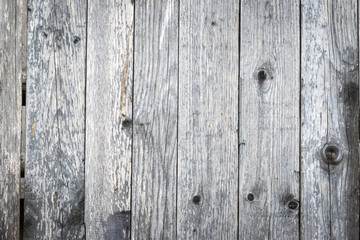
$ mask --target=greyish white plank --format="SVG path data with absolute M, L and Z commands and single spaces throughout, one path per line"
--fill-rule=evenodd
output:
M 87 231 L 87 238 L 92 239 L 130 239 L 130 229 L 131 173 L 132 114 L 133 51 L 134 11 L 134 2 L 129 0 L 123 1 L 118 0 L 114 1 L 88 0 L 87 65 L 86 110 L 86 147 L 85 220 Z
M 19 51 L 17 51 L 16 22 L 16 1 L 0 1 L 0 94 L 0 200 L 0 239 L 19 239 L 20 195 L 20 190 L 19 186 L 20 178 L 20 147 L 21 125 L 21 78 L 17 77 L 22 73 L 18 71 L 16 57 L 18 57 Z
M 177 146 L 178 66 L 178 17 L 179 3 L 175 0 L 153 1 L 136 0 L 135 15 L 134 96 L 134 125 L 132 179 L 132 239 L 176 239 L 176 182 Z
M 301 29 L 302 33 L 301 76 L 302 80 L 301 99 L 302 104 L 301 109 L 302 128 L 301 147 L 302 160 L 301 187 L 302 192 L 301 223 L 301 236 L 305 239 L 358 239 L 359 235 L 359 155 L 358 151 L 359 127 L 358 123 L 359 107 L 358 30 L 358 0 L 344 0 L 318 1 L 304 0 L 302 4 L 302 20 Z M 329 154 L 335 157 L 328 162 L 322 152 L 326 150 L 327 144 L 334 147 L 327 149 Z
M 283 239 L 299 239 L 299 203 L 300 193 L 299 171 L 300 105 L 299 101 L 300 93 L 300 22 L 299 1 L 276 1 L 246 0 L 241 2 L 240 89 L 240 120 L 239 143 L 240 147 L 239 180 L 239 233 L 240 239 Z
M 238 231 L 238 96 L 239 56 L 239 11 L 240 1 L 211 0 L 211 1 L 180 1 L 179 46 L 179 101 L 178 130 L 178 184 L 177 207 L 177 239 L 236 239 Z
M 82 238 L 81 228 L 83 224 L 84 204 L 84 145 L 85 101 L 85 60 L 86 32 L 86 0 L 62 1 L 28 0 L 28 47 L 27 70 L 26 162 L 25 181 L 25 208 L 24 239 L 59 239 Z

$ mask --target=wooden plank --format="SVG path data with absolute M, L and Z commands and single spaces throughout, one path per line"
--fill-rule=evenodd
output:
M 134 96 L 133 156 L 132 175 L 132 233 L 133 239 L 176 239 L 176 180 L 177 148 L 177 119 L 178 77 L 178 1 L 174 0 L 158 1 L 149 1 L 141 0 L 136 2 L 135 15 Z
M 0 200 L 0 239 L 19 239 L 19 219 L 20 195 L 19 191 L 20 171 L 20 147 L 21 125 L 21 82 L 18 77 L 19 72 L 17 71 L 16 64 L 17 45 L 16 38 L 16 1 L 0 1 L 0 94 Z
M 81 228 L 83 224 L 84 202 L 84 161 L 85 85 L 86 9 L 86 0 L 70 1 L 57 0 L 53 1 L 37 0 L 29 0 L 28 7 L 29 12 L 27 90 L 27 126 L 25 186 L 25 206 L 24 239 L 65 239 L 82 238 Z
M 239 229 L 240 239 L 283 239 L 299 239 L 299 174 L 300 106 L 299 102 L 300 90 L 300 64 L 299 1 L 284 1 L 280 3 L 276 1 L 247 0 L 241 2 L 240 88 L 240 120 L 239 143 L 240 147 L 239 202 Z
M 123 1 L 118 0 L 112 1 L 88 0 L 88 7 L 87 83 L 86 98 L 86 175 L 85 220 L 88 239 L 129 239 L 130 233 L 131 164 L 132 122 L 132 91 L 133 69 L 133 32 L 134 10 L 133 1 L 129 0 Z
M 239 63 L 239 1 L 212 0 L 212 1 L 180 1 L 179 62 L 179 98 L 178 143 L 178 168 L 177 235 L 179 239 L 237 239 L 238 230 L 238 218 L 237 214 L 238 206 L 238 85 Z
M 301 180 L 302 202 L 301 213 L 301 236 L 305 239 L 358 239 L 359 235 L 359 163 L 358 146 L 359 142 L 358 113 L 359 101 L 358 36 L 358 17 L 357 12 L 358 4 L 357 0 L 341 0 L 319 1 L 304 0 L 302 10 L 302 60 L 301 73 L 302 80 L 301 99 L 302 135 L 301 139 L 302 171 Z M 325 158 L 332 155 L 334 159 Z
M 27 62 L 27 26 L 28 8 L 27 3 L 28 5 L 28 0 L 16 0 L 16 39 L 17 47 L 16 52 L 17 50 L 16 57 L 16 66 L 18 74 L 17 77 L 21 79 L 21 82 L 25 83 L 26 81 L 26 74 L 27 68 L 26 70 Z

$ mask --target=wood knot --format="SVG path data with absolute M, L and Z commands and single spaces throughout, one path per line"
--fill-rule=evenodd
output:
M 253 193 L 249 193 L 247 196 L 247 200 L 251 202 L 254 201 L 255 197 Z
M 258 67 L 254 73 L 254 77 L 256 80 L 258 84 L 259 90 L 262 92 L 267 92 L 270 88 L 273 77 L 274 78 L 273 76 L 271 64 L 269 62 L 265 62 L 267 63 L 263 63 L 259 68 Z
M 195 195 L 197 196 L 194 196 L 192 200 L 194 204 L 199 204 L 201 200 L 201 197 L 199 195 Z
M 322 158 L 326 163 L 331 164 L 337 165 L 338 164 L 342 161 L 343 157 L 342 151 L 341 150 L 338 144 L 334 143 L 328 143 L 324 145 L 321 155 L 322 155 Z
M 294 200 L 289 201 L 288 206 L 289 209 L 293 210 L 297 210 L 299 207 L 299 202 L 298 201 L 294 199 Z
M 81 37 L 75 36 L 73 40 L 74 45 L 75 44 L 79 43 L 81 39 L 79 38 Z
M 258 71 L 257 76 L 258 81 L 265 81 L 268 77 L 268 75 L 266 71 L 262 69 Z

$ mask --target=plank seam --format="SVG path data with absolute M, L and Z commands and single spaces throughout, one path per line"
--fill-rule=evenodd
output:
M 177 28 L 178 33 L 177 40 L 178 45 L 177 54 L 177 66 L 178 64 L 177 71 L 177 121 L 176 126 L 177 124 L 176 135 L 176 144 L 177 142 L 176 151 L 176 191 L 175 202 L 176 200 L 175 207 L 175 217 L 176 215 L 175 226 L 176 237 L 177 239 L 178 225 L 178 169 L 179 149 L 179 97 L 180 75 L 180 6 L 181 8 L 180 0 L 178 0 L 178 21 L 177 25 L 178 29 Z
M 299 153 L 299 164 L 298 162 L 299 168 L 299 199 L 300 205 L 298 217 L 298 222 L 299 240 L 301 240 L 301 231 L 302 225 L 301 227 L 302 201 L 302 170 L 301 166 L 302 160 L 301 162 L 302 156 L 302 150 L 301 146 L 302 138 L 302 98 L 301 99 L 302 91 L 302 0 L 299 0 L 299 81 L 300 79 L 299 86 L 299 137 L 298 141 Z
M 135 18 L 136 10 L 136 1 L 134 0 L 133 3 L 133 29 L 131 34 L 133 35 L 133 40 L 132 38 L 133 43 L 132 50 L 132 68 L 133 66 L 132 73 L 132 90 L 131 88 L 132 95 L 131 114 L 132 118 L 131 133 L 131 150 L 130 171 L 130 175 L 131 173 L 130 180 L 130 221 L 129 225 L 130 231 L 129 237 L 130 239 L 134 239 L 132 236 L 132 219 L 133 213 L 132 215 L 133 203 L 133 195 L 132 197 L 133 191 L 133 165 L 134 155 L 133 151 L 134 147 L 133 148 L 134 142 L 134 102 L 135 97 L 134 93 L 135 73 L 135 49 L 136 23 L 136 16 Z M 124 63 L 127 64 L 129 63 Z
M 83 161 L 84 169 L 84 180 L 83 184 L 84 190 L 84 200 L 83 205 L 84 203 L 83 209 L 84 207 L 83 215 L 84 235 L 85 240 L 86 240 L 86 227 L 85 218 L 86 208 L 85 210 L 86 204 L 85 205 L 86 199 L 85 200 L 86 193 L 86 128 L 86 119 L 87 114 L 86 109 L 87 99 L 86 101 L 87 91 L 87 66 L 88 46 L 88 7 L 89 5 L 88 0 L 86 0 L 86 17 L 85 36 L 85 60 L 84 73 L 85 77 L 84 90 L 84 157 Z
M 240 132 L 241 124 L 240 125 L 241 118 L 240 116 L 241 106 L 240 100 L 241 96 L 241 87 L 240 68 L 241 48 L 241 13 L 242 1 L 239 1 L 238 25 L 238 98 L 237 96 L 238 104 L 238 130 L 237 134 L 238 142 L 237 140 L 238 156 L 237 161 L 238 167 L 237 196 L 237 239 L 239 240 L 240 238 L 240 220 L 239 222 L 240 214 L 240 153 L 240 146 L 239 144 L 241 140 L 240 139 Z

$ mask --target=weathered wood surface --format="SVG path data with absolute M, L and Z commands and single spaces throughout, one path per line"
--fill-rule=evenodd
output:
M 178 136 L 178 173 L 177 218 L 177 239 L 237 239 L 238 230 L 238 89 L 239 61 L 239 1 L 213 1 L 208 2 L 198 1 L 180 1 L 179 46 L 179 93 Z
M 132 239 L 176 239 L 176 186 L 177 144 L 177 115 L 178 85 L 178 14 L 179 8 L 177 0 L 151 1 L 140 0 L 136 2 L 135 13 L 135 25 L 134 84 L 133 156 L 132 173 Z
M 19 191 L 20 171 L 20 147 L 21 125 L 21 81 L 19 77 L 20 72 L 18 71 L 16 58 L 19 53 L 17 50 L 16 25 L 16 1 L 0 1 L 0 94 L 0 200 L 0 239 L 19 239 L 19 211 L 20 195 Z
M 299 118 L 300 106 L 299 102 L 300 88 L 300 54 L 299 1 L 284 1 L 280 3 L 275 1 L 248 0 L 242 1 L 241 8 L 240 78 L 239 139 L 240 152 L 239 175 L 239 233 L 240 239 L 285 239 L 298 239 L 299 235 L 299 151 L 300 129 Z
M 20 78 L 22 83 L 26 83 L 26 78 L 27 52 L 27 27 L 28 8 L 27 3 L 28 5 L 28 0 L 16 0 L 16 54 L 16 58 L 17 78 Z
M 29 22 L 28 36 L 27 89 L 26 171 L 24 239 L 78 239 L 82 237 L 81 228 L 83 224 L 84 202 L 84 161 L 85 85 L 86 12 L 86 0 L 70 1 L 58 0 L 54 1 L 36 0 L 29 0 L 28 6 Z
M 131 173 L 132 123 L 132 93 L 133 71 L 133 39 L 134 17 L 134 6 L 132 1 L 114 1 L 88 0 L 87 82 L 86 103 L 86 175 L 85 220 L 88 239 L 128 239 L 130 235 L 130 229 Z
M 302 46 L 301 59 L 302 65 L 301 76 L 302 80 L 301 97 L 301 123 L 302 127 L 301 148 L 301 180 L 302 197 L 301 202 L 301 230 L 303 239 L 359 239 L 359 157 L 358 153 L 359 135 L 358 121 L 359 107 L 358 83 L 359 79 L 358 56 L 358 18 L 357 14 L 358 2 L 354 0 L 342 0 L 318 1 L 304 0 L 302 8 Z M 327 143 L 334 146 L 327 154 L 332 154 L 336 157 L 326 162 L 322 152 Z M 335 160 L 337 155 L 341 155 L 339 160 Z M 340 154 L 335 153 L 337 148 Z
M 359 239 L 359 57 L 358 0 L 300 1 L 223 0 L 191 1 L 164 0 L 160 1 L 130 0 L 121 1 L 83 0 L 0 0 L 0 239 L 17 239 L 24 233 L 24 239 L 83 239 L 82 225 L 86 223 L 86 239 Z M 25 229 L 21 232 L 20 217 L 20 197 L 25 197 Z M 25 179 L 20 179 L 20 163 L 26 158 Z M 27 91 L 27 106 L 22 106 L 22 88 Z M 21 125 L 26 126 L 26 133 L 21 133 Z

